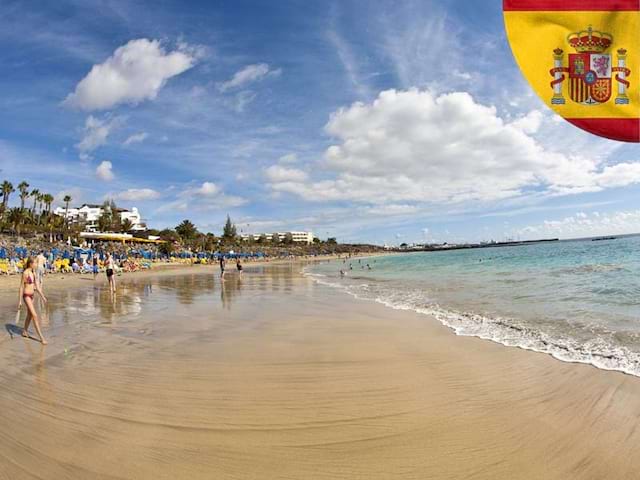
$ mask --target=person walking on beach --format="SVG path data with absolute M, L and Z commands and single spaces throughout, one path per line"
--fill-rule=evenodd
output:
M 43 291 L 43 283 L 45 271 L 47 260 L 45 256 L 43 251 L 40 251 L 36 258 L 35 263 L 35 267 L 36 283 L 38 284 L 40 291 Z
M 47 342 L 42 335 L 38 318 L 33 301 L 36 291 L 45 303 L 48 301 L 42 292 L 36 278 L 34 271 L 34 266 L 35 262 L 33 258 L 29 257 L 26 261 L 20 284 L 18 310 L 21 310 L 23 301 L 27 308 L 27 314 L 22 334 L 26 338 L 31 338 L 28 331 L 31 321 L 33 320 L 36 331 L 42 344 L 46 346 Z
M 96 279 L 99 272 L 98 258 L 96 254 L 94 254 L 93 257 L 93 266 L 92 271 L 94 280 Z
M 243 267 L 241 263 L 240 257 L 237 257 L 236 260 L 236 267 L 240 277 L 242 277 L 243 271 Z
M 226 262 L 225 258 L 223 254 L 220 254 L 219 259 L 220 273 L 221 271 L 220 276 L 221 280 L 224 280 L 224 278 Z
M 115 293 L 116 290 L 114 272 L 115 274 L 115 263 L 113 258 L 111 254 L 107 252 L 105 261 L 106 269 L 106 275 L 108 280 L 110 291 L 111 293 Z

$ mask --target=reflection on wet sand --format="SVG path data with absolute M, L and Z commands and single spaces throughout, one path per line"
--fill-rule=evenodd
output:
M 76 291 L 49 291 L 47 347 L 20 338 L 16 323 L 14 295 L 3 298 L 0 313 L 6 331 L 0 345 L 0 479 L 228 479 L 329 478 L 333 479 L 448 478 L 504 479 L 633 478 L 640 467 L 640 431 L 635 428 L 640 411 L 640 382 L 633 378 L 559 362 L 545 356 L 455 336 L 436 322 L 409 312 L 401 312 L 342 296 L 299 275 L 297 267 L 246 270 L 242 279 L 230 273 L 222 283 L 211 274 L 126 279 L 120 282 L 115 297 L 98 284 Z
M 238 275 L 231 276 L 229 274 L 222 283 L 221 281 L 220 290 L 220 297 L 222 305 L 226 310 L 230 310 L 233 302 L 239 299 L 240 294 L 242 286 L 243 278 Z

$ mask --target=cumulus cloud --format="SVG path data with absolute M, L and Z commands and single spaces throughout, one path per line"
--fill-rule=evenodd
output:
M 519 129 L 527 134 L 533 134 L 537 132 L 540 128 L 542 124 L 543 120 L 543 115 L 541 111 L 537 110 L 533 110 L 526 115 L 525 115 L 512 122 L 511 125 L 512 126 Z
M 115 177 L 112 167 L 112 163 L 109 161 L 102 161 L 96 169 L 95 173 L 97 178 L 104 181 L 112 181 Z
M 94 65 L 90 71 L 77 85 L 74 92 L 68 95 L 63 103 L 68 106 L 87 111 L 108 109 L 122 103 L 136 104 L 146 100 L 153 100 L 169 79 L 186 71 L 195 65 L 196 55 L 193 50 L 182 46 L 177 50 L 170 52 L 165 51 L 159 40 L 142 39 L 130 40 L 126 45 L 120 47 L 103 63 Z
M 267 63 L 260 63 L 245 66 L 245 67 L 235 73 L 232 78 L 218 85 L 219 90 L 222 92 L 232 89 L 243 87 L 249 84 L 262 80 L 268 76 L 277 76 L 281 74 L 281 69 L 272 69 Z
M 79 152 L 81 159 L 86 160 L 90 159 L 90 153 L 99 147 L 106 144 L 109 136 L 113 131 L 121 125 L 123 121 L 122 117 L 106 117 L 102 119 L 89 115 L 86 120 L 82 131 L 83 135 L 81 141 L 74 146 Z
M 135 143 L 140 143 L 144 141 L 148 136 L 149 135 L 145 132 L 141 132 L 129 136 L 123 143 L 123 145 L 128 146 Z
M 161 197 L 160 193 L 152 189 L 146 188 L 140 189 L 130 189 L 114 194 L 113 198 L 117 200 L 128 201 L 141 201 L 152 200 L 157 199 Z
M 537 238 L 546 237 L 573 238 L 640 233 L 640 210 L 631 210 L 606 213 L 593 212 L 591 213 L 579 212 L 573 215 L 557 220 L 546 220 L 538 224 L 525 227 L 515 232 L 523 238 Z
M 322 163 L 325 179 L 315 180 L 280 166 L 269 167 L 267 176 L 274 191 L 291 193 L 310 201 L 352 201 L 373 204 L 431 204 L 435 205 L 488 202 L 531 195 L 542 196 L 564 195 L 598 190 L 640 182 L 640 164 L 632 163 L 605 165 L 605 159 L 581 154 L 564 154 L 547 149 L 530 134 L 539 128 L 540 115 L 535 112 L 511 122 L 501 119 L 495 108 L 477 103 L 469 93 L 451 93 L 438 96 L 429 91 L 411 89 L 404 91 L 390 90 L 382 92 L 371 104 L 358 102 L 333 114 L 325 129 L 337 142 L 326 150 Z
M 221 190 L 219 186 L 212 182 L 203 182 L 201 186 L 189 190 L 189 193 L 192 194 L 205 197 L 212 197 L 217 195 L 221 193 Z

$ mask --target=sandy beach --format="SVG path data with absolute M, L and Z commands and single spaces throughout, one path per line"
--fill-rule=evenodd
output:
M 43 319 L 50 346 L 19 338 L 13 290 L 0 289 L 3 330 L 0 341 L 0 479 L 290 479 L 294 478 L 333 479 L 632 479 L 640 469 L 638 418 L 640 414 L 640 378 L 557 361 L 550 356 L 502 346 L 474 338 L 457 336 L 430 317 L 355 299 L 300 275 L 300 264 L 250 266 L 241 280 L 233 271 L 222 285 L 211 266 L 122 276 L 117 297 L 112 301 L 102 281 L 75 280 L 73 285 L 61 281 L 49 285 L 50 304 Z

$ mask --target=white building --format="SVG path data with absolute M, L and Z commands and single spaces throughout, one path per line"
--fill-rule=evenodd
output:
M 286 240 L 289 235 L 294 243 L 304 243 L 309 244 L 313 243 L 313 232 L 293 231 L 288 232 L 263 233 L 259 234 L 243 234 L 239 237 L 244 241 L 247 241 L 251 239 L 257 242 L 260 238 L 264 238 L 268 242 L 272 242 L 274 237 L 277 236 L 278 241 L 282 242 Z
M 53 213 L 64 218 L 65 214 L 69 223 L 74 224 L 81 223 L 85 225 L 85 231 L 94 232 L 98 231 L 98 219 L 102 216 L 104 209 L 102 205 L 85 204 L 78 208 L 69 208 L 68 211 L 63 207 L 57 207 Z M 119 213 L 121 221 L 128 220 L 132 223 L 131 231 L 137 232 L 146 230 L 146 227 L 137 208 L 133 207 L 131 210 L 123 209 L 117 209 L 117 213 Z
M 146 230 L 146 225 L 144 224 L 140 214 L 137 208 L 134 207 L 130 210 L 122 209 L 118 209 L 120 215 L 121 221 L 129 220 L 132 225 L 132 231 L 142 231 Z

